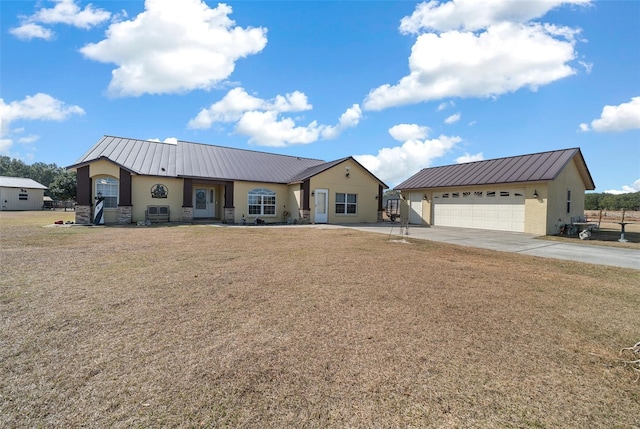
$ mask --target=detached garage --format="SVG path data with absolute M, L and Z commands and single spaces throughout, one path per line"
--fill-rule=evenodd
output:
M 595 186 L 579 148 L 568 149 L 424 169 L 396 187 L 408 201 L 410 223 L 520 232 L 539 234 L 556 234 L 563 225 L 584 214 L 584 190 L 594 190 Z

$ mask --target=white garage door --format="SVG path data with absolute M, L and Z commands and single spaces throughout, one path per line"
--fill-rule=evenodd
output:
M 487 191 L 458 191 L 438 193 L 434 193 L 434 224 L 436 225 L 523 232 L 524 228 L 525 206 L 524 189 L 515 189 L 503 190 L 498 189 Z

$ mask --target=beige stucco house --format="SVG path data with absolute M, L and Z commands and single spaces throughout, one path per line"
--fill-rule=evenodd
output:
M 407 201 L 409 223 L 500 230 L 551 235 L 559 232 L 562 226 L 571 223 L 584 215 L 585 190 L 595 190 L 595 185 L 579 148 L 568 149 L 424 169 L 395 187 Z
M 218 220 L 225 223 L 248 224 L 261 220 L 267 223 L 301 222 L 322 223 L 349 223 L 376 222 L 382 220 L 382 195 L 387 186 L 351 157 L 328 162 L 320 160 L 289 156 L 181 141 L 174 144 L 109 136 L 104 136 L 74 164 L 68 168 L 77 171 L 77 190 L 76 223 L 91 224 L 95 200 L 99 196 L 104 199 L 104 219 L 107 224 L 124 224 L 146 221 L 190 222 L 200 219 Z

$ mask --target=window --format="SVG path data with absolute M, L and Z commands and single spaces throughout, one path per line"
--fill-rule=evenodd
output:
M 28 200 L 28 195 L 26 191 L 19 193 L 19 200 Z
M 459 193 L 457 192 L 453 192 L 452 194 L 452 198 L 459 198 Z
M 487 191 L 486 193 L 486 197 L 494 197 L 496 196 L 496 192 L 494 191 Z
M 248 192 L 248 211 L 249 215 L 276 215 L 276 193 L 266 188 L 258 188 Z
M 475 191 L 474 194 L 475 197 L 481 197 L 483 196 L 483 192 L 481 191 Z
M 471 196 L 471 192 L 467 191 L 462 193 L 463 198 L 467 198 Z
M 510 195 L 511 194 L 507 191 L 500 191 L 500 197 L 509 197 Z
M 118 202 L 118 198 L 119 184 L 118 180 L 111 178 L 100 178 L 96 180 L 96 196 L 100 193 L 104 199 L 104 208 L 117 208 Z
M 567 190 L 567 214 L 571 213 L 571 190 Z
M 335 208 L 336 214 L 357 214 L 357 194 L 336 193 L 336 201 Z

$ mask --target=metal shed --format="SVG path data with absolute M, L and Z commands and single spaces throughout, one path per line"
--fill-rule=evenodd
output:
M 0 210 L 5 211 L 18 211 L 41 210 L 43 206 L 44 191 L 47 187 L 29 178 L 21 178 L 0 176 Z

